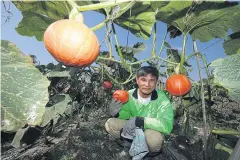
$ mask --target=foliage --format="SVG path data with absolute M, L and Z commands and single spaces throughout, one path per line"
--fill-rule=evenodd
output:
M 177 49 L 167 49 L 167 60 L 171 61 L 172 62 L 180 63 L 181 59 L 181 57 Z M 176 65 L 174 65 L 170 63 L 166 62 L 167 65 L 166 72 L 170 77 L 173 74 L 175 74 L 175 71 Z M 186 75 L 188 75 L 187 69 L 186 67 L 191 67 L 190 63 L 189 65 L 187 61 L 185 61 L 184 64 L 184 66 L 186 66 L 184 69 L 184 72 L 182 72 Z
M 229 55 L 238 54 L 240 53 L 240 32 L 236 32 L 228 36 L 225 40 L 223 44 L 224 50 L 225 48 L 225 53 Z
M 237 30 L 240 17 L 238 3 L 236 2 L 202 2 L 200 3 L 188 1 L 172 1 L 168 2 L 162 1 L 153 1 L 149 2 L 141 2 L 121 3 L 116 9 L 115 6 L 97 10 L 99 12 L 104 14 L 115 23 L 128 30 L 137 36 L 147 39 L 151 36 L 152 28 L 156 20 L 161 21 L 177 28 L 184 33 L 190 33 L 194 40 L 198 39 L 203 42 L 209 41 L 214 38 L 223 38 L 229 29 Z M 13 2 L 21 12 L 22 10 L 23 18 L 16 30 L 17 30 L 20 35 L 35 36 L 38 40 L 42 40 L 43 33 L 47 27 L 49 25 L 56 20 L 68 18 L 68 14 L 71 12 L 70 6 L 66 1 L 56 2 L 37 2 L 27 3 L 14 1 L 16 2 Z M 94 3 L 94 1 L 85 1 L 76 3 L 80 6 Z M 31 12 L 33 10 L 36 12 Z
M 240 54 L 236 54 L 222 59 L 218 59 L 212 62 L 210 66 L 214 68 L 214 74 L 215 82 L 228 89 L 230 96 L 233 100 L 240 100 L 239 98 L 240 96 L 240 83 L 239 85 L 240 77 L 240 68 L 239 64 L 240 58 Z
M 68 18 L 68 15 L 71 9 L 70 5 L 68 3 L 61 1 L 62 2 L 53 1 L 49 1 L 33 2 L 29 3 L 18 1 L 13 1 L 13 2 L 18 9 L 22 12 L 23 18 L 16 28 L 16 30 L 20 35 L 31 36 L 35 36 L 37 40 L 42 41 L 43 39 L 43 35 L 48 26 L 55 21 L 60 19 L 64 19 Z
M 36 69 L 30 56 L 26 56 L 12 43 L 8 41 L 2 40 L 1 49 L 1 99 L 2 97 L 1 106 L 2 117 L 1 131 L 10 132 L 14 132 L 27 124 L 32 125 L 37 125 L 41 123 L 43 115 L 45 112 L 45 106 L 48 101 L 48 87 L 50 83 L 46 77 L 44 76 Z
M 137 43 L 131 47 L 129 46 L 119 46 L 123 55 L 123 58 L 126 60 L 130 60 L 128 61 L 133 62 L 137 61 L 135 57 L 134 56 L 145 50 L 146 47 L 144 43 L 140 42 Z M 117 50 L 117 46 L 115 46 L 116 48 L 116 52 Z M 119 53 L 118 54 L 119 56 Z
M 151 36 L 152 28 L 152 27 L 156 21 L 155 14 L 155 10 L 153 10 L 149 4 L 145 3 L 135 3 L 135 5 L 128 11 L 127 11 L 114 21 L 115 22 L 120 26 L 124 28 L 129 30 L 132 33 L 138 37 L 145 38 L 143 39 L 147 39 Z M 164 4 L 166 4 L 163 2 L 159 2 Z
M 70 111 L 73 111 L 71 107 L 73 106 L 69 105 L 70 101 L 71 103 L 71 96 L 62 94 L 64 95 L 58 94 L 60 95 L 56 95 L 51 99 L 55 101 L 55 104 L 49 107 L 46 107 L 46 113 L 44 115 L 42 123 L 39 125 L 43 127 L 47 125 L 52 119 L 53 121 L 53 125 L 55 125 L 60 117 L 60 116 L 64 116 L 64 112 L 66 115 L 70 115 L 73 113 Z

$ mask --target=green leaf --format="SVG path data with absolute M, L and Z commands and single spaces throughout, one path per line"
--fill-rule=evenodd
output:
M 136 43 L 133 47 L 125 46 L 120 46 L 120 49 L 123 55 L 123 58 L 132 62 L 135 62 L 134 56 L 139 53 L 143 51 L 143 49 L 144 51 L 146 47 L 144 43 L 140 42 Z M 115 44 L 116 51 L 118 52 L 117 47 Z
M 123 14 L 118 18 L 113 21 L 118 24 L 120 26 L 126 29 L 129 29 L 130 32 L 134 34 L 138 37 L 145 38 L 143 39 L 148 39 L 151 35 L 152 30 L 153 26 L 156 21 L 155 16 L 155 11 L 152 10 L 150 5 L 139 3 L 141 2 L 138 2 L 132 7 L 131 12 L 130 14 L 130 11 L 128 11 Z M 131 13 L 131 17 L 130 15 Z
M 45 1 L 28 3 L 16 1 L 12 1 L 15 5 L 22 13 L 23 18 L 16 28 L 16 31 L 21 35 L 30 37 L 35 36 L 38 41 L 42 41 L 43 39 L 43 35 L 48 26 L 52 23 L 58 20 L 68 18 L 68 14 L 70 13 L 71 9 L 71 8 L 67 2 L 61 1 Z
M 164 6 L 158 7 L 158 12 L 156 16 L 156 19 L 168 24 L 169 24 L 175 21 L 175 20 L 183 18 L 186 14 L 190 7 L 192 3 L 191 1 L 171 1 L 166 4 L 162 5 Z M 150 2 L 152 3 L 152 7 L 157 6 L 159 2 Z
M 67 103 L 71 102 L 71 97 L 68 95 L 57 95 L 54 97 L 54 101 L 58 101 L 59 102 L 54 105 L 50 107 L 47 107 L 46 110 L 45 114 L 44 114 L 42 123 L 39 125 L 42 127 L 46 126 L 52 119 L 53 121 L 53 123 L 56 124 L 58 120 L 61 116 L 64 116 L 64 113 L 68 111 L 70 108 L 72 106 Z
M 191 28 L 194 27 L 193 31 L 190 32 L 191 36 L 192 36 L 193 40 L 195 40 L 199 39 L 200 41 L 205 42 L 210 40 L 214 38 L 223 38 L 227 33 L 230 28 L 233 28 L 233 22 L 240 19 L 240 16 L 231 16 L 233 15 L 238 12 L 239 12 L 239 6 L 235 5 L 226 5 L 225 2 L 210 2 L 206 3 L 202 3 L 198 8 L 197 6 L 196 10 L 200 9 L 202 11 L 200 12 L 198 11 L 194 13 L 193 17 L 189 19 L 193 22 L 189 23 L 191 24 Z
M 233 25 L 232 30 L 234 32 L 239 32 L 240 30 L 240 26 L 239 28 L 240 24 L 240 17 L 239 19 L 240 15 L 240 12 L 238 12 L 240 11 L 236 12 L 232 15 L 233 19 L 232 17 L 233 21 Z
M 234 100 L 240 100 L 240 62 L 240 54 L 236 54 L 227 57 L 223 59 L 218 59 L 212 62 L 210 66 L 213 67 L 214 71 L 214 82 L 218 83 L 219 84 L 225 88 L 228 89 L 230 97 Z
M 8 132 L 14 132 L 21 128 L 26 124 L 33 125 L 37 125 L 41 123 L 43 115 L 45 111 L 45 106 L 48 101 L 48 87 L 50 83 L 46 77 L 42 75 L 38 69 L 33 65 L 32 60 L 30 56 L 26 56 L 12 43 L 8 41 L 2 40 L 1 43 L 1 106 L 1 121 L 2 119 L 1 131 Z
M 237 28 L 239 23 L 240 16 L 239 15 L 239 8 L 238 3 L 234 2 L 229 5 L 228 2 L 204 2 L 200 4 L 196 5 L 191 1 L 170 1 L 170 3 L 159 10 L 157 16 L 157 20 L 163 21 L 171 26 L 172 25 L 178 28 L 181 32 L 185 33 L 185 34 L 189 32 L 194 40 L 198 39 L 203 42 L 209 41 L 213 38 L 222 38 L 226 35 L 227 31 L 231 28 Z
M 132 65 L 133 69 L 138 70 L 141 66 L 141 64 L 136 64 Z M 134 61 L 132 62 L 137 62 L 138 60 L 138 59 L 134 57 Z
M 168 56 L 167 60 L 172 62 L 179 63 L 180 63 L 181 59 L 181 58 L 180 54 L 179 54 L 177 49 L 167 49 L 167 58 Z M 167 64 L 167 71 L 169 75 L 171 75 L 175 73 L 175 67 L 177 66 L 170 63 L 166 62 Z M 185 60 L 184 65 L 185 66 L 191 67 L 191 65 L 189 65 Z M 186 68 L 184 68 L 184 74 L 188 75 Z
M 228 55 L 239 54 L 240 52 L 240 32 L 235 32 L 237 33 L 234 33 L 228 36 L 226 39 L 223 44 L 223 48 L 225 49 L 225 53 Z
M 165 41 L 164 42 L 164 46 L 168 48 L 171 48 L 171 45 Z

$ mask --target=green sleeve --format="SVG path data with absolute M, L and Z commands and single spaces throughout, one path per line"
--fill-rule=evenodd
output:
M 158 108 L 158 112 L 156 118 L 145 117 L 144 122 L 144 128 L 147 129 L 152 129 L 158 131 L 162 133 L 167 134 L 171 133 L 173 126 L 173 112 L 172 105 L 169 99 L 165 95 L 163 100 L 161 102 Z
M 119 117 L 117 118 L 122 119 L 126 119 L 127 120 L 131 118 L 131 111 L 130 113 L 128 102 L 124 104 L 123 105 L 119 113 Z

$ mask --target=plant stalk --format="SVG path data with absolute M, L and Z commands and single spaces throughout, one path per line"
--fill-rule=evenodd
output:
M 156 28 L 156 22 L 154 23 L 154 27 L 153 40 L 152 53 L 152 57 L 155 57 L 156 53 L 156 31 L 157 33 Z
M 120 48 L 119 45 L 116 33 L 115 28 L 113 22 L 112 24 L 112 28 L 114 35 L 114 36 L 116 43 L 117 49 L 122 63 L 128 70 L 129 68 L 127 64 L 126 65 L 125 59 L 124 59 Z
M 183 73 L 183 65 L 185 61 L 185 52 L 186 48 L 187 34 L 185 34 L 183 38 L 183 44 L 181 58 L 179 69 L 180 73 Z
M 92 31 L 95 31 L 101 28 L 106 24 L 107 24 L 108 21 L 110 21 L 110 19 L 105 19 L 104 21 L 91 28 Z
M 114 62 L 121 63 L 121 62 L 112 58 L 106 58 L 99 56 L 98 55 L 97 59 L 102 60 L 109 60 Z
M 108 35 L 107 34 L 108 45 L 108 49 L 110 54 L 109 57 L 112 58 L 112 53 L 113 55 L 112 51 L 113 53 L 112 49 L 112 45 L 111 40 L 109 34 L 110 33 L 109 30 L 110 30 L 108 24 L 106 24 L 106 28 Z
M 110 7 L 111 7 L 127 2 L 131 2 L 131 0 L 113 0 L 115 1 L 100 2 L 102 3 L 92 4 L 83 6 L 79 6 L 76 8 L 80 11 L 83 11 L 96 10 L 105 8 Z
M 204 131 L 204 144 L 203 148 L 204 154 L 205 159 L 207 159 L 207 129 L 206 114 L 205 105 L 204 90 L 202 78 L 202 73 L 199 60 L 199 55 L 196 55 L 196 59 L 198 68 L 200 81 L 201 85 L 201 95 L 202 105 L 203 115 Z M 193 48 L 195 53 L 198 53 L 196 42 L 197 41 L 193 41 Z
M 158 57 L 161 57 L 162 52 L 164 48 L 164 42 L 165 44 L 166 37 L 168 33 L 167 31 L 164 36 L 164 38 L 161 45 L 161 48 L 160 48 Z M 160 59 L 158 59 L 156 64 L 158 64 Z M 158 70 L 159 70 L 161 65 L 159 65 Z
M 156 57 L 152 57 L 144 60 L 138 61 L 137 61 L 129 64 L 132 65 L 139 64 L 145 62 L 155 59 L 158 59 L 163 61 L 166 62 L 176 65 L 178 65 L 178 63 L 172 62 L 162 58 L 158 56 L 154 56 Z
M 208 106 L 207 108 L 208 110 L 208 114 L 209 122 L 210 130 L 211 130 L 213 129 L 212 124 L 212 119 L 211 115 L 212 117 L 212 112 L 211 108 L 212 104 L 212 95 L 210 83 L 209 77 L 210 79 L 210 72 L 208 68 L 207 60 L 205 59 L 204 55 L 200 54 L 201 56 L 201 58 L 204 64 L 208 79 L 207 77 L 207 86 L 208 100 L 208 104 L 207 102 Z

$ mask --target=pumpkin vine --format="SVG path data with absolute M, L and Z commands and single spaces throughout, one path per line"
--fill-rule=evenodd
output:
M 153 40 L 152 53 L 152 57 L 155 57 L 156 55 L 156 31 L 157 33 L 156 25 L 156 21 L 154 24 Z

